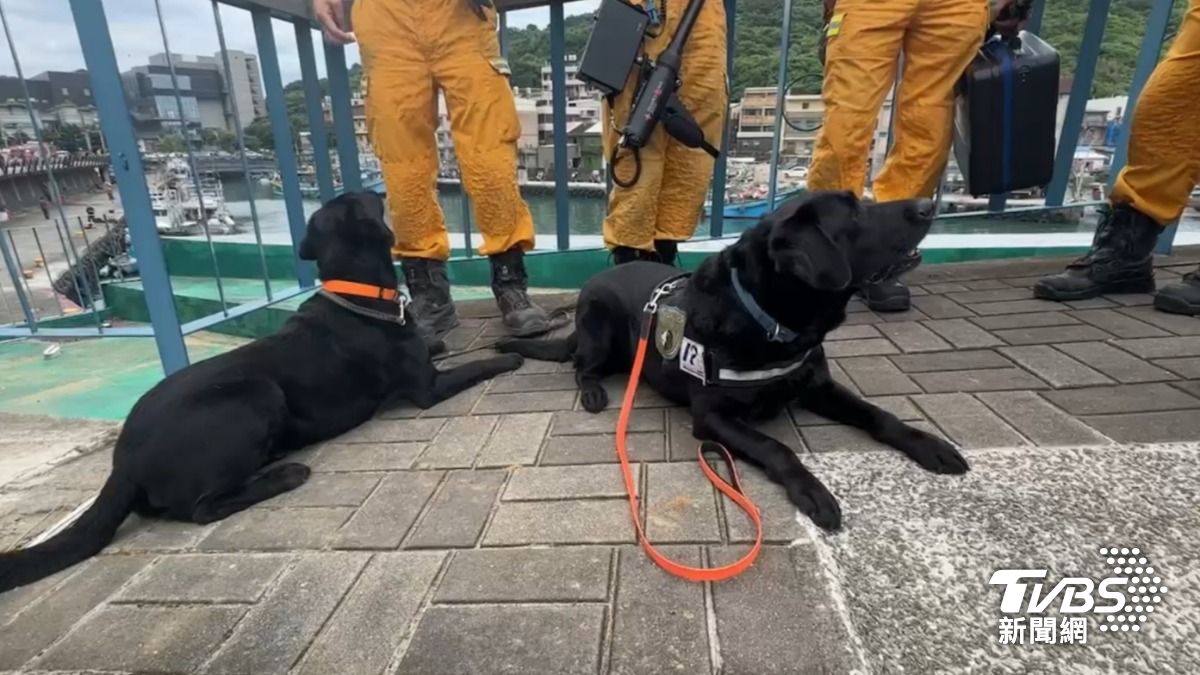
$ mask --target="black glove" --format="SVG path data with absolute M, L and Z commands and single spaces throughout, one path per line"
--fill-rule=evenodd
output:
M 488 18 L 483 8 L 493 8 L 494 6 L 492 0 L 467 0 L 475 14 L 482 20 L 486 20 Z
M 1034 0 L 1016 0 L 999 12 L 989 27 L 989 35 L 1000 34 L 1003 38 L 1011 40 L 1016 37 L 1022 26 L 1029 18 Z

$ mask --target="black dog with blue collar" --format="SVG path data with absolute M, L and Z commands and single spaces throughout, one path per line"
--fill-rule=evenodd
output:
M 856 427 L 936 473 L 959 474 L 968 470 L 967 462 L 951 443 L 904 423 L 833 380 L 822 344 L 825 336 L 845 320 L 847 305 L 858 288 L 878 277 L 915 264 L 914 251 L 932 223 L 933 205 L 928 199 L 866 205 L 848 193 L 816 193 L 783 205 L 741 236 L 736 243 L 703 261 L 691 277 L 682 278 L 678 268 L 649 262 L 631 262 L 602 272 L 586 282 L 579 296 L 573 335 L 557 340 L 518 339 L 502 343 L 499 349 L 537 359 L 564 361 L 573 359 L 583 407 L 595 413 L 609 405 L 603 378 L 629 372 L 643 334 L 655 347 L 647 348 L 640 382 L 670 400 L 690 409 L 693 434 L 700 440 L 720 442 L 739 458 L 761 467 L 769 478 L 784 487 L 791 502 L 822 528 L 833 530 L 842 525 L 838 501 L 803 464 L 795 450 L 759 431 L 755 425 L 798 405 L 834 421 Z M 646 322 L 650 316 L 655 321 L 652 332 Z

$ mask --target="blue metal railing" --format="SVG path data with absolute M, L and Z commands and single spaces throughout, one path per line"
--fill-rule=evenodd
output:
M 1115 150 L 1110 176 L 1109 188 L 1114 184 L 1119 173 L 1126 163 L 1128 154 L 1128 139 L 1135 107 L 1142 90 L 1149 79 L 1157 63 L 1161 48 L 1165 40 L 1175 0 L 1155 0 L 1147 17 L 1147 27 L 1140 46 L 1139 53 L 1128 95 L 1129 99 L 1126 108 L 1119 142 Z M 1156 251 L 1164 255 L 1169 254 L 1177 231 L 1177 224 L 1172 224 L 1160 235 Z
M 252 190 L 249 205 L 265 295 L 261 301 L 233 304 L 227 298 L 211 235 L 205 230 L 221 307 L 220 312 L 183 324 L 175 305 L 171 279 L 155 222 L 144 166 L 125 97 L 102 0 L 69 0 L 103 134 L 109 148 L 112 174 L 119 187 L 132 244 L 138 260 L 150 326 L 108 327 L 101 319 L 98 303 L 75 277 L 76 294 L 92 311 L 95 328 L 64 328 L 39 325 L 37 302 L 27 279 L 21 278 L 23 262 L 11 229 L 0 231 L 0 256 L 13 279 L 9 287 L 25 323 L 0 327 L 0 338 L 28 336 L 73 337 L 108 335 L 154 336 L 165 371 L 171 372 L 188 364 L 184 336 L 297 295 L 314 287 L 313 267 L 294 254 L 306 225 L 297 155 L 287 110 L 274 29 L 276 20 L 291 26 L 297 44 L 305 107 L 320 198 L 328 199 L 336 192 L 330 138 L 325 121 L 313 42 L 314 22 L 305 12 L 280 13 L 250 0 L 211 0 L 226 80 L 233 80 L 222 22 L 222 8 L 248 12 L 253 25 L 292 247 L 296 288 L 272 289 L 259 217 Z M 571 239 L 567 122 L 565 0 L 521 1 L 519 7 L 549 7 L 554 171 L 554 214 L 557 249 L 570 249 Z M 1057 151 L 1054 177 L 1047 190 L 1046 209 L 1063 205 L 1074 156 L 1096 68 L 1111 0 L 1092 0 Z M 345 49 L 326 43 L 324 53 L 332 128 L 343 189 L 363 189 Z M 1154 0 L 1129 92 L 1130 102 L 1112 168 L 1112 176 L 1123 166 L 1133 105 L 1157 62 L 1174 1 Z M 776 204 L 789 79 L 787 65 L 793 25 L 791 0 L 783 1 L 768 197 L 770 206 Z M 714 238 L 725 237 L 725 191 L 728 151 L 735 141 L 728 114 L 721 155 L 715 165 L 709 233 Z M 241 171 L 248 184 L 252 179 L 236 97 L 230 97 Z M 729 77 L 734 77 L 737 0 L 722 0 L 726 5 Z M 53 172 L 60 164 L 45 155 L 45 145 L 40 142 L 52 197 L 63 226 L 69 228 Z M 187 130 L 173 60 L 167 57 L 181 128 Z M 501 51 L 508 54 L 506 4 L 498 1 Z M 468 248 L 472 245 L 470 203 L 463 193 L 463 230 Z M 1038 33 L 1046 0 L 1038 0 L 1026 29 Z M 1030 209 L 1007 209 L 1006 195 L 995 195 L 989 202 L 989 211 L 1011 213 Z M 66 261 L 80 262 L 69 231 L 61 242 Z M 167 23 L 158 12 L 164 48 L 170 54 Z M 41 141 L 41 126 L 26 95 L 35 131 Z M 31 234 L 44 261 L 43 243 L 35 227 Z M 189 162 L 197 180 L 200 174 L 189 144 Z M 20 65 L 10 33 L 9 46 L 20 76 Z M 1173 230 L 1160 239 L 1168 250 Z M 9 29 L 0 0 L 0 18 Z M 0 297 L 7 305 L 9 296 L 0 288 Z
M 248 206 L 250 212 L 265 293 L 267 300 L 272 302 L 273 296 L 257 207 L 256 200 L 252 190 L 247 190 Z M 235 135 L 243 178 L 249 187 L 252 180 L 247 153 L 244 130 L 241 121 L 241 112 L 236 96 L 230 96 L 231 115 L 235 122 Z M 223 72 L 227 82 L 233 82 L 232 70 L 227 47 L 220 7 L 218 0 L 211 0 L 215 27 L 221 54 Z
M 186 124 L 187 117 L 185 112 L 173 55 L 171 50 L 160 0 L 154 0 L 155 9 L 175 102 L 182 135 L 185 139 L 186 153 L 192 176 L 199 212 L 199 220 L 208 247 L 210 262 L 213 267 L 217 291 L 222 308 L 222 312 L 227 313 L 229 308 L 225 294 L 224 285 L 215 249 L 204 200 L 205 196 L 201 183 L 201 176 L 192 143 L 188 139 Z
M 1111 0 L 1091 0 L 1072 86 L 1057 150 L 1053 177 L 1047 189 L 1047 206 L 1059 206 L 1063 204 L 1078 141 L 1078 135 L 1082 125 L 1095 74 Z
M 328 142 L 323 114 L 322 97 L 317 71 L 312 39 L 313 33 L 311 27 L 304 22 L 296 21 L 294 27 L 301 69 L 306 111 L 309 123 L 311 145 L 314 157 L 329 158 Z M 331 167 L 329 161 L 318 161 L 315 165 L 320 198 L 323 203 L 335 197 L 334 181 Z
M 567 250 L 570 244 L 569 206 L 567 202 L 567 185 L 568 181 L 566 111 L 567 106 L 565 64 L 566 59 L 565 46 L 565 29 L 564 8 L 562 2 L 553 2 L 550 6 L 551 26 L 550 24 L 551 74 L 553 97 L 552 103 L 553 113 L 555 197 L 556 201 L 556 225 L 558 249 Z
M 354 121 L 349 80 L 349 71 L 346 64 L 345 49 L 340 46 L 326 43 L 325 48 L 326 70 L 337 149 L 344 188 L 350 191 L 358 191 L 363 190 L 358 149 L 354 128 Z M 328 162 L 328 155 L 316 157 L 318 162 Z
M 783 15 L 777 83 L 776 88 L 776 102 L 768 190 L 767 196 L 768 210 L 772 210 L 776 202 L 779 160 L 781 151 L 788 90 L 788 56 L 791 40 L 792 4 L 791 0 L 784 0 L 782 11 Z M 720 161 L 726 161 L 723 155 Z
M 145 172 L 127 105 L 107 20 L 100 0 L 72 0 L 70 6 L 91 80 L 93 96 L 99 114 L 101 128 L 110 148 L 112 171 L 120 190 L 131 240 L 138 253 L 139 270 L 145 282 L 145 299 L 161 361 L 166 372 L 174 372 L 188 363 L 188 357 L 164 254 L 160 245 Z M 36 325 L 31 324 L 28 329 L 36 331 Z
M 305 221 L 299 177 L 299 165 L 293 142 L 271 17 L 266 9 L 255 9 L 251 13 L 263 78 L 263 83 L 274 140 L 275 153 L 281 179 L 288 223 L 292 238 L 295 273 L 301 287 L 313 287 L 315 277 L 311 264 L 300 259 L 298 247 L 304 236 Z M 317 164 L 325 164 L 328 171 L 328 155 L 315 158 Z

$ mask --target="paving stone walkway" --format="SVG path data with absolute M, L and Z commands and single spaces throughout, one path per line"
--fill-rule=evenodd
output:
M 962 444 L 974 470 L 960 479 L 930 475 L 860 434 L 797 409 L 763 427 L 794 448 L 842 502 L 845 531 L 828 536 L 795 516 L 781 490 L 746 468 L 747 491 L 764 511 L 767 543 L 755 567 L 739 578 L 712 586 L 673 580 L 648 562 L 635 543 L 613 448 L 614 411 L 594 416 L 579 410 L 571 374 L 557 364 L 533 363 L 427 411 L 399 410 L 300 457 L 315 471 L 306 486 L 217 524 L 202 526 L 129 520 L 103 555 L 37 584 L 0 596 L 0 671 L 310 674 L 661 673 L 1200 672 L 1200 320 L 1154 313 L 1148 296 L 1118 296 L 1062 306 L 1030 299 L 1029 283 L 1061 260 L 929 267 L 914 274 L 914 311 L 880 317 L 859 306 L 826 345 L 838 379 L 913 423 Z M 1110 569 L 1101 547 L 1139 547 L 1167 588 L 1141 632 L 1101 632 L 1099 618 L 1088 618 L 1087 644 L 1021 644 L 999 644 L 1000 588 L 987 583 L 997 568 L 1048 568 L 1051 575 L 1103 579 Z M 687 415 L 644 390 L 633 418 L 631 439 L 651 537 L 685 562 L 719 564 L 741 554 L 753 534 L 746 519 L 718 499 L 697 468 Z M 102 449 L 0 486 L 0 548 L 28 540 L 91 495 L 107 473 L 109 454 Z M 451 340 L 456 348 L 480 343 L 499 331 L 488 319 L 468 319 Z M 1160 271 L 1161 282 L 1188 271 L 1198 257 L 1183 254 Z

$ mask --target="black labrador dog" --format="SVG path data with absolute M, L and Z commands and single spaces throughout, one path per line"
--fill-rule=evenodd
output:
M 579 296 L 574 334 L 559 340 L 518 339 L 501 342 L 499 350 L 545 360 L 574 361 L 583 407 L 595 413 L 609 404 L 600 380 L 609 374 L 630 372 L 649 302 L 657 307 L 642 375 L 643 382 L 673 402 L 690 407 L 695 437 L 720 442 L 736 455 L 762 468 L 770 479 L 784 486 L 791 501 L 818 525 L 829 530 L 839 529 L 842 517 L 836 499 L 803 465 L 794 450 L 754 429 L 749 422 L 772 418 L 793 402 L 834 421 L 854 426 L 899 450 L 930 471 L 957 475 L 968 470 L 968 463 L 952 445 L 898 419 L 833 381 L 822 347 L 824 336 L 844 321 L 847 303 L 861 286 L 911 268 L 920 260 L 914 249 L 930 229 L 934 208 L 930 199 L 867 205 L 846 192 L 817 193 L 785 204 L 742 235 L 736 243 L 704 261 L 690 278 L 681 278 L 679 269 L 650 262 L 628 263 L 602 272 L 586 282 Z
M 302 258 L 316 261 L 321 282 L 342 282 L 338 293 L 320 292 L 304 302 L 279 333 L 190 366 L 163 379 L 134 405 L 116 442 L 112 472 L 92 505 L 70 527 L 35 547 L 0 554 L 0 591 L 31 583 L 100 552 L 130 512 L 204 524 L 218 520 L 304 484 L 311 470 L 299 462 L 265 466 L 293 451 L 344 433 L 369 420 L 381 407 L 405 398 L 423 409 L 523 363 L 519 355 L 502 355 L 438 372 L 402 300 L 378 299 L 397 296 L 397 278 L 390 252 L 393 236 L 384 219 L 384 198 L 374 193 L 347 194 L 332 200 L 311 217 L 299 252 Z

